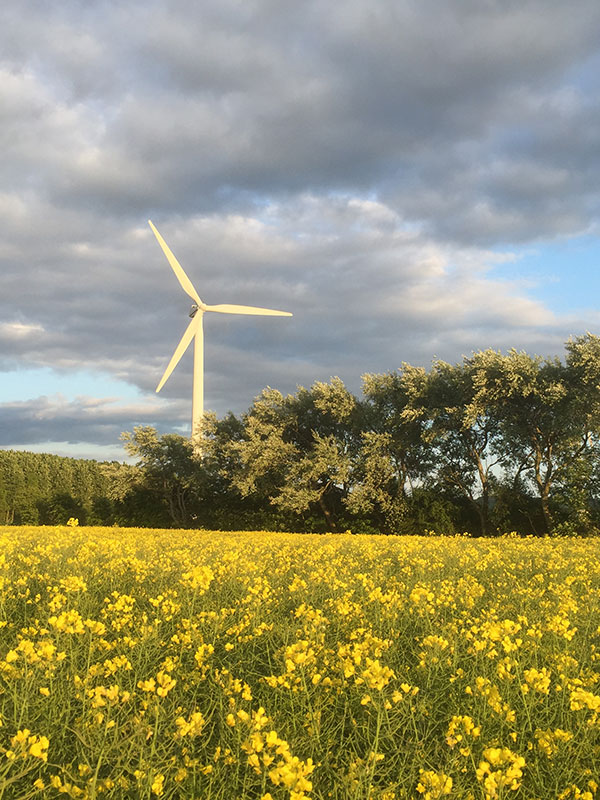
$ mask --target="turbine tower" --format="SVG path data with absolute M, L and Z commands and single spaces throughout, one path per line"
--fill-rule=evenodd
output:
M 290 312 L 247 306 L 226 304 L 208 305 L 202 301 L 190 280 L 153 223 L 149 219 L 149 224 L 152 230 L 184 291 L 194 300 L 190 313 L 191 320 L 176 349 L 157 387 L 156 392 L 160 391 L 193 339 L 194 343 L 193 390 L 192 411 L 192 440 L 196 445 L 199 441 L 204 410 L 203 384 L 204 380 L 204 366 L 203 317 L 205 312 L 215 312 L 219 313 L 274 316 L 293 316 Z

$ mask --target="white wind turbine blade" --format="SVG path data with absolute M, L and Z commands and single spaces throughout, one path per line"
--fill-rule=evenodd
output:
M 147 220 L 158 242 L 166 256 L 176 276 L 185 292 L 197 303 L 201 309 L 204 305 L 190 280 L 179 263 L 162 237 L 151 221 Z
M 163 375 L 156 389 L 157 394 L 160 391 L 191 342 L 195 335 L 202 320 L 202 313 L 198 312 L 192 319 L 182 337 Z
M 292 312 L 288 312 L 249 306 L 225 304 L 220 304 L 216 305 L 204 305 L 203 310 L 222 313 L 237 314 L 259 315 L 280 316 L 292 316 Z

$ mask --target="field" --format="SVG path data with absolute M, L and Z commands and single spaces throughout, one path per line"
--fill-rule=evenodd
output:
M 0 798 L 187 798 L 230 800 L 379 800 L 455 798 L 592 799 L 600 796 L 600 542 L 596 539 L 493 539 L 197 532 L 101 528 L 6 528 L 0 528 Z

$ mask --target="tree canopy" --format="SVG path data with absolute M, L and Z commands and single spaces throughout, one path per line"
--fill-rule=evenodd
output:
M 586 534 L 600 530 L 600 339 L 590 333 L 568 340 L 564 359 L 547 359 L 514 350 L 504 354 L 490 349 L 474 353 L 455 365 L 436 360 L 429 370 L 404 363 L 397 371 L 363 376 L 363 396 L 355 397 L 338 377 L 286 395 L 267 387 L 242 417 L 206 415 L 201 448 L 195 452 L 187 438 L 141 426 L 123 434 L 127 452 L 137 460 L 137 465 L 111 464 L 0 450 L 0 522 L 55 523 L 76 515 L 83 522 L 239 529 L 421 533 L 427 530 L 488 536 L 511 530 L 538 535 L 553 533 Z

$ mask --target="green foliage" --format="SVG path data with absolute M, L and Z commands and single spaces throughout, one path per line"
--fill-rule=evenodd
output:
M 196 450 L 187 438 L 174 434 L 159 435 L 154 428 L 140 426 L 122 436 L 127 452 L 138 460 L 136 465 L 86 461 L 0 450 L 0 524 L 65 524 L 71 516 L 82 523 L 221 529 L 421 533 L 432 530 L 449 535 L 466 532 L 487 536 L 511 529 L 538 536 L 551 533 L 586 535 L 600 530 L 600 338 L 588 333 L 567 341 L 565 359 L 546 359 L 513 350 L 506 354 L 489 349 L 472 354 L 453 365 L 436 360 L 429 371 L 405 363 L 396 372 L 363 375 L 363 399 L 353 396 L 338 377 L 286 395 L 267 387 L 242 417 L 205 415 L 201 441 Z
M 232 483 L 245 498 L 253 493 L 280 510 L 310 518 L 320 514 L 327 530 L 339 530 L 343 515 L 344 502 L 348 495 L 352 459 L 359 447 L 360 438 L 358 401 L 344 386 L 340 378 L 334 378 L 328 383 L 317 382 L 308 390 L 300 386 L 296 394 L 285 396 L 269 388 L 263 392 L 243 419 L 243 436 L 231 446 L 238 462 L 230 474 Z M 313 523 L 309 522 L 305 527 L 314 531 Z
M 137 426 L 132 433 L 124 433 L 121 438 L 125 441 L 125 448 L 128 454 L 138 458 L 138 469 L 134 474 L 135 487 L 146 490 L 155 495 L 159 505 L 167 511 L 172 523 L 178 527 L 188 527 L 193 517 L 194 494 L 193 489 L 198 477 L 199 466 L 193 457 L 192 441 L 180 435 L 168 434 L 159 437 L 155 429 L 148 426 Z M 122 485 L 117 484 L 116 491 L 123 491 Z
M 70 517 L 78 517 L 82 525 L 95 508 L 95 519 L 104 524 L 112 524 L 113 507 L 108 501 L 108 482 L 98 461 L 65 458 L 54 455 L 12 451 L 0 451 L 0 522 L 7 524 L 65 524 Z M 98 504 L 101 499 L 108 502 Z
M 470 362 L 476 388 L 475 404 L 496 420 L 499 427 L 495 446 L 508 476 L 512 476 L 513 483 L 524 475 L 539 497 L 543 520 L 543 533 L 550 533 L 554 525 L 553 493 L 562 486 L 576 494 L 580 493 L 598 458 L 598 404 L 600 397 L 599 384 L 593 384 L 593 357 L 599 356 L 598 339 L 589 335 L 569 342 L 569 353 L 565 365 L 557 359 L 545 360 L 512 350 L 505 356 L 490 350 L 474 355 Z
M 433 465 L 431 449 L 426 443 L 426 433 L 429 422 L 423 403 L 424 391 L 428 380 L 425 370 L 404 363 L 398 372 L 380 375 L 368 374 L 363 377 L 363 386 L 366 402 L 362 404 L 363 416 L 361 447 L 353 464 L 351 489 L 347 502 L 348 508 L 355 513 L 369 513 L 384 532 L 395 532 L 411 519 L 407 513 L 409 496 L 415 486 L 424 481 Z

